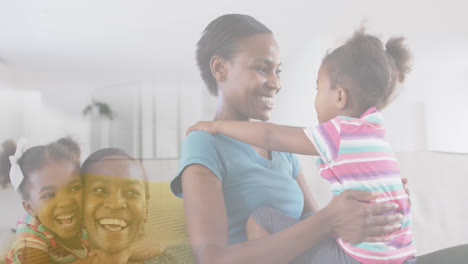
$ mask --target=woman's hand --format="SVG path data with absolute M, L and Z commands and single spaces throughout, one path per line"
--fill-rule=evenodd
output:
M 407 192 L 408 198 L 408 202 L 411 207 L 410 191 L 409 193 L 408 183 L 408 179 L 406 178 L 402 178 L 402 183 L 404 187 L 406 194 Z
M 386 240 L 385 234 L 392 232 L 400 228 L 403 216 L 397 213 L 384 215 L 384 213 L 392 211 L 399 206 L 394 203 L 368 203 L 376 198 L 382 193 L 356 190 L 346 190 L 334 198 L 324 209 L 329 215 L 331 228 L 333 233 L 344 240 L 351 243 L 370 242 L 382 242 Z
M 214 135 L 216 135 L 218 132 L 216 128 L 216 121 L 199 121 L 194 125 L 188 128 L 185 135 L 187 136 L 190 132 L 199 130 L 204 131 L 205 131 Z
M 129 261 L 130 255 L 131 253 L 129 249 L 127 249 L 120 252 L 113 254 L 107 254 L 101 251 L 96 250 L 91 252 L 87 262 L 84 263 L 101 264 L 127 264 Z

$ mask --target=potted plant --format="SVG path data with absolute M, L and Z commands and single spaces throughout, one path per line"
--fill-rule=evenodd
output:
M 91 146 L 92 150 L 96 150 L 109 147 L 110 127 L 110 122 L 114 119 L 115 115 L 114 113 L 108 104 L 101 101 L 92 100 L 92 102 L 85 107 L 81 113 L 85 116 L 91 115 Z
M 94 111 L 97 110 L 98 115 L 110 119 L 108 120 L 112 120 L 114 118 L 114 114 L 109 105 L 105 103 L 100 101 L 92 100 L 92 103 L 87 105 L 84 109 L 83 111 L 83 115 L 93 114 Z

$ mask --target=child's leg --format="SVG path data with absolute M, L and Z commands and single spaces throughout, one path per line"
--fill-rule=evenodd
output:
M 279 232 L 299 222 L 300 221 L 287 215 L 279 211 L 272 208 L 259 208 L 254 211 L 250 216 L 246 224 L 246 231 L 248 240 L 255 240 L 270 234 Z
M 344 251 L 335 239 L 331 237 L 328 237 L 315 246 L 296 258 L 295 260 L 290 263 L 295 264 L 351 264 L 359 264 L 360 262 L 354 259 L 346 253 Z
M 267 231 L 260 225 L 251 217 L 249 217 L 246 224 L 246 230 L 247 240 L 255 240 L 271 234 L 271 233 Z
M 260 208 L 253 212 L 247 222 L 246 227 L 248 240 L 253 240 L 270 234 L 279 232 L 305 219 L 313 214 L 312 212 L 305 215 L 299 220 L 291 217 L 277 210 L 270 208 Z M 359 262 L 355 260 L 344 252 L 335 239 L 330 237 L 323 240 L 314 247 L 310 249 L 303 254 L 299 256 L 291 263 L 296 264 L 358 264 Z

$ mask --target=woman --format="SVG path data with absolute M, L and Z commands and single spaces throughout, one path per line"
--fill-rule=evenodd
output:
M 106 148 L 98 151 L 89 156 L 82 166 L 82 171 L 84 175 L 83 208 L 84 222 L 88 232 L 90 245 L 98 251 L 97 257 L 101 258 L 105 263 L 127 263 L 130 259 L 132 263 L 140 263 L 159 254 L 159 245 L 141 232 L 148 212 L 149 191 L 146 172 L 139 162 L 123 150 L 114 148 Z
M 335 198 L 324 209 L 318 210 L 295 156 L 288 153 L 271 152 L 257 148 L 221 135 L 213 136 L 200 130 L 189 134 L 182 144 L 179 172 L 170 185 L 176 195 L 183 195 L 188 232 L 195 258 L 200 263 L 287 263 L 330 236 L 335 235 L 354 243 L 365 241 L 378 242 L 383 240 L 377 236 L 396 230 L 399 226 L 402 216 L 398 214 L 382 214 L 396 208 L 395 204 L 370 204 L 366 203 L 379 195 L 375 193 L 347 190 Z M 279 49 L 271 31 L 265 26 L 250 16 L 234 14 L 219 17 L 208 25 L 198 43 L 197 61 L 202 77 L 211 93 L 217 96 L 217 109 L 213 120 L 227 120 L 248 121 L 254 119 L 265 121 L 270 118 L 274 97 L 281 88 Z M 271 207 L 296 218 L 316 212 L 300 223 L 277 233 L 252 241 L 247 241 L 246 233 L 247 219 L 254 210 L 261 207 Z

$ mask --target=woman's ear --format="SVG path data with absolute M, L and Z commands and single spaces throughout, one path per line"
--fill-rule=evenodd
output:
M 145 213 L 144 220 L 143 218 L 144 223 L 148 223 L 149 207 L 149 201 L 148 198 L 145 202 Z
M 348 101 L 348 94 L 346 90 L 343 87 L 339 86 L 338 86 L 336 90 L 336 106 L 339 110 L 343 110 L 347 105 Z
M 23 207 L 27 213 L 34 217 L 37 217 L 37 214 L 35 210 L 34 210 L 30 200 L 23 200 L 22 203 Z
M 214 77 L 217 81 L 218 82 L 222 82 L 226 80 L 227 71 L 226 66 L 226 60 L 219 56 L 213 56 L 210 61 L 210 65 L 211 71 Z

